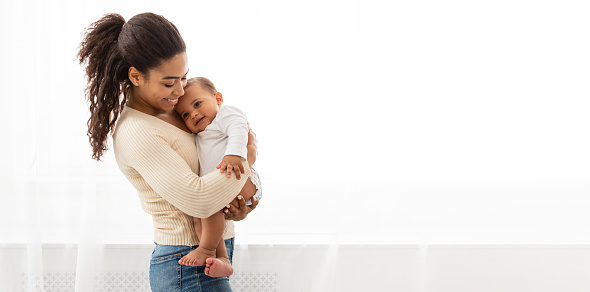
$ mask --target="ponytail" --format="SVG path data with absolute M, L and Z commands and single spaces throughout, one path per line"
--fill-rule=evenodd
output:
M 80 50 L 78 54 L 80 64 L 85 65 L 88 84 L 85 92 L 91 115 L 87 123 L 89 140 L 93 150 L 93 159 L 98 160 L 107 149 L 107 135 L 113 131 L 116 120 L 124 103 L 120 103 L 121 89 L 120 83 L 125 81 L 127 71 L 129 67 L 123 60 L 118 50 L 117 41 L 125 22 L 124 18 L 117 14 L 108 14 L 87 28 L 85 37 L 80 46 Z
M 158 66 L 163 61 L 171 59 L 178 54 L 186 51 L 185 44 L 176 27 L 162 16 L 149 13 L 145 13 L 134 16 L 126 23 L 124 18 L 118 14 L 107 14 L 87 28 L 78 53 L 79 62 L 84 67 L 88 83 L 85 92 L 86 98 L 89 104 L 90 117 L 87 123 L 88 129 L 87 133 L 93 152 L 92 158 L 99 161 L 101 157 L 107 149 L 107 138 L 113 131 L 117 120 L 132 90 L 132 84 L 128 77 L 128 70 L 132 65 L 142 73 L 147 75 L 149 70 Z

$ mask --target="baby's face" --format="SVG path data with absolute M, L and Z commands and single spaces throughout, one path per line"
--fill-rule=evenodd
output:
M 223 101 L 222 97 L 220 93 L 214 94 L 206 90 L 195 84 L 185 88 L 185 93 L 179 100 L 175 107 L 175 109 L 180 115 L 191 132 L 196 133 L 203 131 L 214 119 Z

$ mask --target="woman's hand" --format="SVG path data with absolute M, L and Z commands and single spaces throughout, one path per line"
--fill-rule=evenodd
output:
M 253 205 L 247 206 L 245 200 L 242 196 L 239 196 L 229 204 L 229 208 L 225 208 L 223 209 L 225 219 L 229 220 L 238 221 L 245 219 L 250 212 L 255 209 L 259 202 L 253 196 L 251 200 Z
M 256 134 L 250 129 L 248 133 L 247 154 L 247 159 L 250 167 L 255 163 L 257 156 L 258 152 L 257 149 L 257 143 Z

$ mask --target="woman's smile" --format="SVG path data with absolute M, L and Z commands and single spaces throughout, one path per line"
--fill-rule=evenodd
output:
M 164 98 L 164 100 L 166 100 L 169 104 L 173 106 L 177 104 L 178 102 L 178 97 L 174 99 L 168 98 Z

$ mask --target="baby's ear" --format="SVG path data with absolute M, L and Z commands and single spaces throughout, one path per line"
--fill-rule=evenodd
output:
M 218 106 L 219 105 L 222 105 L 223 103 L 223 97 L 221 93 L 219 92 L 217 92 L 215 96 L 217 101 Z

